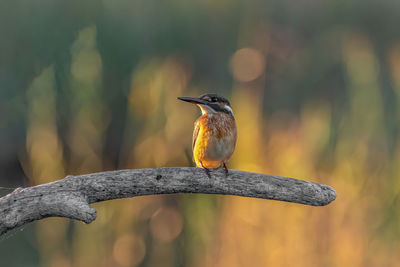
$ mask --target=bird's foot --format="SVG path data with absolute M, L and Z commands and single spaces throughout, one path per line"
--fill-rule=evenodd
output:
M 201 165 L 203 169 L 208 177 L 209 178 L 211 179 L 210 170 L 208 168 L 204 167 L 204 166 L 201 162 Z
M 225 173 L 226 178 L 227 177 L 229 173 L 229 171 L 225 163 L 223 163 L 223 169 Z
M 203 168 L 205 172 L 208 177 L 208 178 L 212 179 L 211 178 L 210 170 L 207 168 L 203 167 Z
M 204 167 L 203 163 L 199 163 L 201 164 L 201 166 L 207 175 L 209 179 L 210 178 L 211 180 L 211 176 L 210 171 L 208 168 Z

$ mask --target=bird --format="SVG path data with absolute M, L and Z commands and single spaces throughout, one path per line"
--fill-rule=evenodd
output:
M 195 121 L 192 142 L 193 160 L 198 168 L 202 168 L 210 179 L 211 177 L 209 169 L 218 168 L 222 166 L 227 177 L 229 172 L 226 164 L 231 157 L 235 149 L 237 138 L 237 129 L 235 120 L 231 106 L 229 102 L 225 97 L 212 93 L 208 93 L 197 97 L 178 97 L 179 100 L 195 104 L 200 108 L 202 115 Z

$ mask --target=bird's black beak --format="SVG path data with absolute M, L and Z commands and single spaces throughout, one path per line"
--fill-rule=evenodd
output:
M 184 101 L 189 102 L 195 104 L 203 104 L 205 105 L 210 104 L 208 102 L 202 99 L 195 97 L 178 97 L 178 99 Z

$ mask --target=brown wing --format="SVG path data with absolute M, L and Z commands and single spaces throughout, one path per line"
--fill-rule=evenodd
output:
M 194 151 L 195 144 L 199 133 L 200 127 L 200 118 L 195 121 L 193 134 L 192 141 L 192 151 Z

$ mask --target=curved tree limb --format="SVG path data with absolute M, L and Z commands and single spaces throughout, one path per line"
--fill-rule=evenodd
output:
M 0 199 L 0 236 L 10 230 L 29 222 L 49 217 L 64 217 L 78 220 L 89 223 L 96 219 L 96 211 L 90 207 L 91 203 L 120 198 L 125 198 L 144 195 L 183 193 L 197 193 L 235 195 L 284 201 L 316 206 L 327 205 L 336 198 L 335 190 L 326 185 L 288 178 L 241 171 L 231 170 L 227 178 L 222 170 L 215 170 L 211 172 L 211 180 L 207 176 L 202 169 L 186 167 L 175 167 L 171 168 L 140 169 L 111 171 L 75 176 L 70 176 L 54 182 L 26 188 L 20 188 Z

